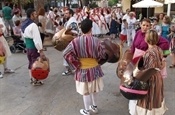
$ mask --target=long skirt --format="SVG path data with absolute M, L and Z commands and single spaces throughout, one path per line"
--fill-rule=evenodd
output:
M 84 95 L 85 95 L 96 92 L 102 91 L 104 86 L 102 77 L 99 77 L 99 78 L 91 82 L 83 82 L 75 81 L 76 83 L 76 90 L 79 94 Z
M 137 100 L 130 100 L 129 103 L 129 111 L 130 115 L 164 115 L 167 109 L 168 111 L 168 109 L 165 105 L 165 100 L 163 100 L 163 101 L 160 108 L 155 108 L 151 110 L 150 110 L 137 106 Z
M 101 31 L 98 25 L 94 22 L 93 21 L 92 34 L 95 35 L 100 35 L 101 33 Z
M 8 44 L 6 40 L 2 35 L 0 38 L 0 43 L 1 41 L 4 47 L 6 52 L 5 51 L 5 56 L 8 57 L 12 55 Z

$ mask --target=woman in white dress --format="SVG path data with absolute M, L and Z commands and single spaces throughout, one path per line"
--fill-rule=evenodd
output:
M 105 18 L 103 15 L 102 8 L 101 11 L 99 13 L 99 23 L 101 31 L 101 34 L 104 35 L 108 33 L 109 31 Z
M 101 31 L 98 24 L 99 20 L 97 15 L 95 14 L 94 10 L 93 10 L 90 15 L 90 19 L 94 22 L 92 23 L 93 25 L 92 30 L 92 34 L 96 36 L 96 35 L 100 35 L 101 33 Z

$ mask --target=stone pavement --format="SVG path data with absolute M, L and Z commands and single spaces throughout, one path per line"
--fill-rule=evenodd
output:
M 10 68 L 15 69 L 15 73 L 11 74 L 5 74 L 4 78 L 0 79 L 0 115 L 80 115 L 79 110 L 84 107 L 83 102 L 82 96 L 75 92 L 75 85 L 73 75 L 65 76 L 60 75 L 64 71 L 64 67 L 62 65 L 62 53 L 57 51 L 52 47 L 48 47 L 45 53 L 50 60 L 51 71 L 48 78 L 44 82 L 44 86 L 32 86 L 30 83 L 27 66 L 28 62 L 25 54 L 21 53 L 16 53 L 12 55 L 9 59 L 8 64 Z M 104 91 L 100 92 L 97 104 L 99 109 L 99 115 L 128 115 L 128 100 L 123 97 L 123 96 L 119 94 L 119 84 L 120 80 L 116 76 L 115 72 L 117 64 L 115 63 L 113 64 L 107 63 L 102 66 L 105 74 L 104 79 Z M 165 82 L 165 95 L 167 107 L 169 108 L 165 115 L 174 115 L 175 111 L 175 69 L 168 69 L 168 74 L 169 74 L 168 78 L 164 80 Z M 50 46 L 51 42 L 47 39 L 44 45 Z M 170 65 L 170 57 L 168 57 L 167 61 Z

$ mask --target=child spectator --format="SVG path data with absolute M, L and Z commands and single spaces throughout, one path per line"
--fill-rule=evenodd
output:
M 121 30 L 120 37 L 121 42 L 120 43 L 122 47 L 124 46 L 124 42 L 126 42 L 127 38 L 127 27 L 128 25 L 126 19 L 123 19 L 122 22 Z

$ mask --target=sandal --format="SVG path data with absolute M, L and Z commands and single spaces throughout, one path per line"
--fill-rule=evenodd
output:
M 168 67 L 170 68 L 175 68 L 175 64 L 173 64 Z

